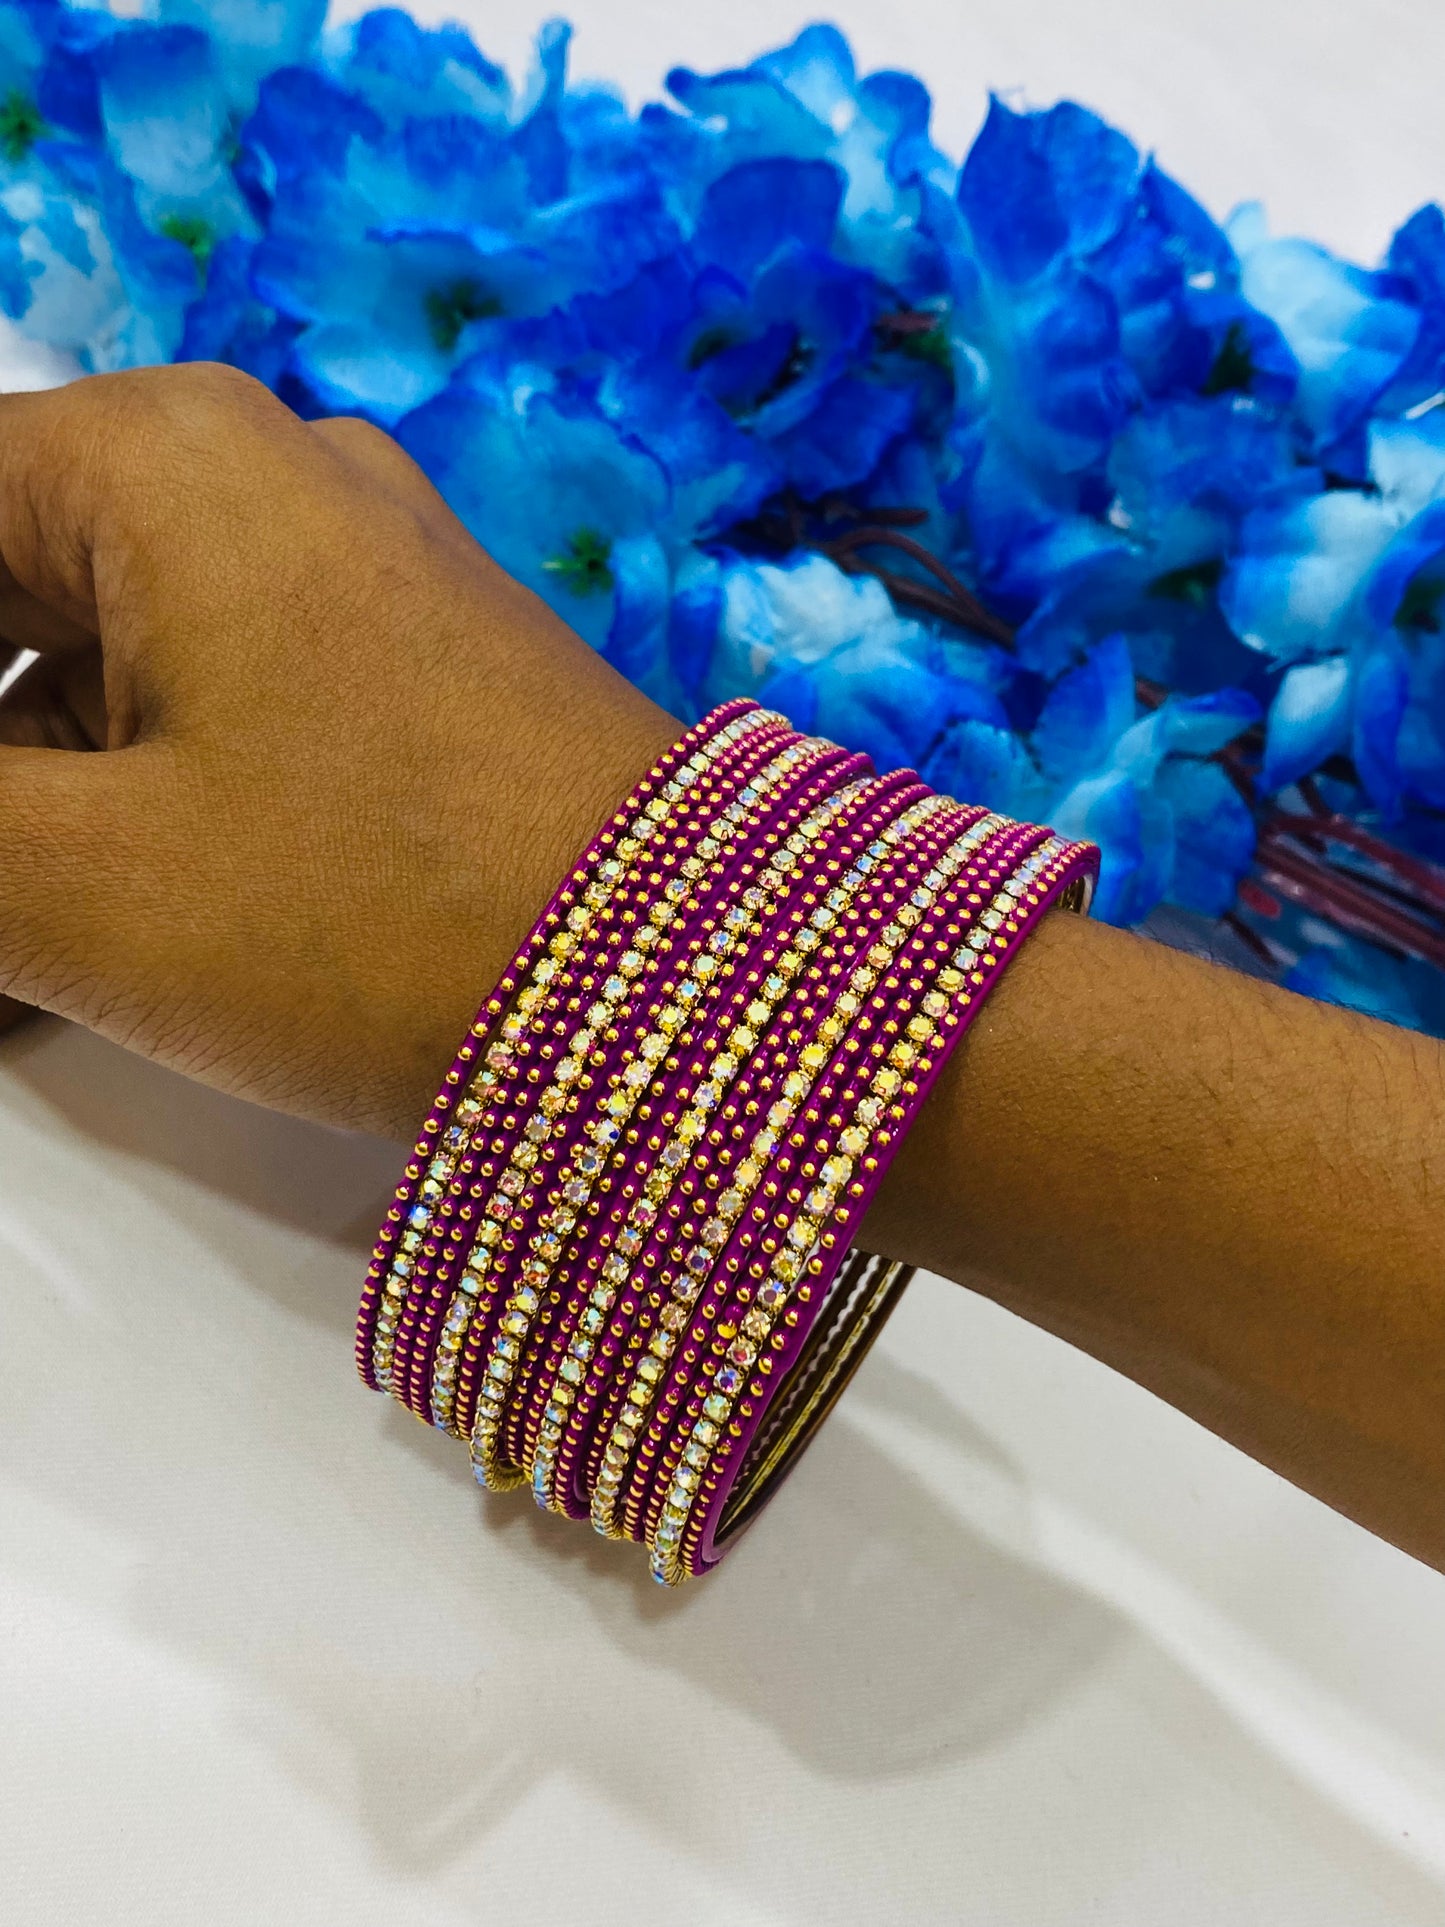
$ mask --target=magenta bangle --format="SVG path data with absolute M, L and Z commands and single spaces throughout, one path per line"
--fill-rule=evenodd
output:
M 740 811 L 741 849 L 734 842 L 721 851 L 718 890 L 710 877 L 671 906 L 654 904 L 651 916 L 665 910 L 685 931 L 655 970 L 642 976 L 645 1022 L 653 1023 L 661 1000 L 655 984 L 693 975 L 721 916 L 734 914 L 728 907 L 753 863 L 814 802 L 861 767 L 861 761 L 804 738 L 794 738 L 729 808 Z M 596 1190 L 606 1190 L 612 1139 L 586 1138 L 597 1123 L 584 1098 L 603 1079 L 626 1081 L 626 1041 L 636 1020 L 634 999 L 617 1004 L 616 1021 L 579 1075 L 550 1143 L 553 1185 L 574 1217 Z M 544 1333 L 567 1279 L 566 1237 L 557 1229 L 559 1205 L 539 1215 L 523 1196 L 509 1222 L 523 1278 L 529 1281 L 526 1306 L 516 1297 L 500 1313 L 511 1321 L 504 1337 L 495 1318 L 478 1317 L 469 1334 L 469 1345 L 494 1359 L 516 1353 L 519 1363 L 534 1327 Z M 791 794 L 764 791 L 764 776 L 791 764 Z M 494 1482 L 506 1482 L 509 1450 L 500 1443 Z M 474 1426 L 468 1389 L 458 1403 L 457 1420 Z
M 484 1005 L 447 1072 L 436 1101 L 428 1115 L 380 1231 L 363 1291 L 357 1329 L 357 1367 L 364 1381 L 375 1389 L 376 1381 L 372 1362 L 376 1322 L 385 1278 L 419 1203 L 418 1190 L 444 1131 L 454 1128 L 454 1111 L 476 1069 L 481 1043 L 491 1032 L 515 985 L 524 981 L 543 953 L 548 937 L 575 901 L 582 886 L 592 877 L 627 822 L 694 751 L 704 747 L 734 722 L 755 711 L 755 706 L 741 698 L 712 712 L 669 749 L 622 805 L 559 886 L 490 999 Z
M 759 1202 L 760 1188 L 785 1176 L 790 1164 L 777 1107 L 792 1105 L 791 1087 L 815 1056 L 822 1065 L 851 1028 L 851 1019 L 840 1019 L 832 997 L 846 991 L 839 972 L 856 969 L 920 860 L 978 824 L 979 812 L 964 812 L 944 798 L 931 797 L 932 813 L 907 831 L 908 813 L 878 841 L 883 848 L 896 831 L 902 831 L 886 865 L 878 863 L 861 887 L 849 895 L 844 876 L 827 895 L 837 902 L 838 923 L 824 963 L 817 961 L 823 945 L 816 928 L 810 933 L 819 945 L 719 1114 L 727 1137 L 739 1117 L 754 1116 L 754 1138 L 737 1141 L 742 1157 L 730 1157 L 727 1145 L 703 1147 L 699 1163 L 727 1172 L 722 1200 L 733 1202 L 701 1225 L 694 1224 L 673 1272 L 688 1289 L 686 1266 L 696 1255 L 698 1237 L 720 1243 L 687 1319 L 688 1343 L 693 1349 L 708 1343 L 707 1322 L 715 1319 L 728 1290 L 730 1274 L 754 1257 L 754 1247 L 766 1233 L 767 1210 Z M 590 1484 L 592 1517 L 600 1529 L 639 1534 L 639 1498 L 655 1465 L 667 1420 L 688 1381 L 688 1372 L 667 1372 L 651 1397 L 641 1394 L 648 1418 L 623 1482 L 595 1463 Z M 624 1486 L 620 1523 L 606 1488 L 616 1483 Z M 625 1435 L 610 1438 L 606 1443 L 628 1453 Z M 752 1165 L 755 1176 L 740 1177 Z
M 989 964 L 968 973 L 975 978 L 968 1005 L 955 1000 L 933 1028 L 934 1040 L 903 1082 L 915 1088 L 899 1093 L 860 1163 L 867 1165 L 843 1191 L 828 1228 L 834 1242 L 830 1251 L 818 1250 L 810 1266 L 811 1299 L 794 1326 L 775 1324 L 774 1335 L 783 1341 L 771 1354 L 774 1377 L 784 1381 L 807 1343 L 811 1325 L 824 1305 L 846 1254 L 850 1235 L 862 1218 L 912 1120 L 997 973 L 1047 903 L 1041 892 L 1026 922 L 1007 937 L 1008 948 L 988 949 Z M 742 1381 L 727 1437 L 710 1459 L 704 1506 L 693 1506 L 679 1552 L 689 1575 L 707 1569 L 720 1555 L 719 1540 L 734 1483 L 768 1407 L 768 1382 L 746 1376 L 754 1361 L 743 1362 L 731 1348 L 724 1355 Z M 674 1473 L 704 1411 L 715 1377 L 694 1379 L 677 1427 L 678 1433 L 649 1496 L 645 1527 L 657 1570 L 657 1541 L 669 1502 L 676 1506 L 680 1493 L 663 1482 Z M 920 985 L 928 985 L 926 942 L 940 966 L 957 948 L 960 931 L 957 900 L 939 918 L 926 920 L 918 932 L 920 943 L 912 958 L 902 959 L 892 975 L 903 982 L 907 970 Z M 1028 863 L 1043 833 L 1009 837 L 989 853 L 998 882 Z M 748 1306 L 735 1296 L 722 1310 L 717 1324 L 722 1331 L 742 1322 Z M 845 1117 L 866 1086 L 857 1082 L 851 1090 L 827 1094 Z M 1069 865 L 1050 879 L 1049 902 L 1074 879 Z M 903 985 L 889 990 L 887 978 L 874 1009 L 879 1018 Z M 815 1162 L 826 1163 L 827 1145 L 813 1138 Z M 822 1121 L 822 1095 L 808 1117 L 815 1126 Z M 910 1023 L 922 997 L 904 1007 Z M 879 1067 L 889 1074 L 891 1051 Z
M 628 1300 L 616 1307 L 621 1316 L 601 1344 L 564 1431 L 556 1472 L 548 1483 L 554 1508 L 585 1518 L 592 1479 L 578 1482 L 582 1460 L 594 1461 L 606 1442 L 624 1386 L 665 1305 L 668 1283 L 681 1264 L 677 1243 L 687 1195 L 694 1186 L 700 1147 L 688 1145 L 673 1132 L 662 1131 L 638 1145 L 626 1165 L 645 1207 L 655 1197 L 658 1204 L 637 1257 L 636 1277 L 650 1281 L 633 1308 Z M 729 1036 L 745 1019 L 750 1005 L 773 1004 L 791 988 L 791 978 L 778 971 L 777 958 L 806 919 L 807 909 L 784 872 L 763 912 L 767 922 L 766 943 L 753 968 L 737 972 L 731 996 L 690 1046 L 671 1099 L 682 1115 L 694 1091 L 706 1081 L 707 1066 L 725 1052 Z M 853 808 L 831 827 L 835 849 L 851 854 L 926 794 L 921 785 L 908 786 L 897 776 L 872 782 L 853 799 Z M 590 1257 L 594 1272 L 602 1254 L 623 1229 L 638 1200 L 621 1197 Z M 527 1442 L 535 1476 L 540 1412 L 533 1397 Z M 553 1344 L 571 1335 L 571 1325 L 564 1324 Z M 539 1389 L 546 1390 L 546 1371 L 537 1374 Z M 718 1113 L 721 1120 L 729 1115 L 726 1102 Z M 769 1021 L 774 1027 L 781 1019 L 775 1010 Z
M 521 988 L 520 997 L 536 999 L 527 1018 L 514 1009 L 486 1056 L 491 1083 L 479 1095 L 481 1109 L 447 1178 L 447 1189 L 437 1204 L 425 1265 L 403 1313 L 396 1339 L 398 1381 L 392 1387 L 419 1414 L 449 1424 L 450 1412 L 433 1412 L 435 1354 L 443 1316 L 456 1297 L 452 1288 L 486 1217 L 484 1205 L 508 1170 L 515 1189 L 514 1221 L 524 1220 L 534 1200 L 520 1161 L 536 1143 L 555 1156 L 558 1130 L 527 1137 L 542 1084 L 527 1086 L 528 1073 L 543 1072 L 561 1053 L 545 1040 L 577 990 L 607 981 L 649 907 L 644 879 L 664 917 L 645 926 L 655 942 L 641 958 L 637 975 L 622 986 L 620 1008 L 641 993 L 671 941 L 668 928 L 686 925 L 690 865 L 705 874 L 707 866 L 693 855 L 709 817 L 737 809 L 742 823 L 776 805 L 769 773 L 782 761 L 799 770 L 818 759 L 775 718 L 735 743 L 713 739 L 698 752 L 710 761 L 700 780 L 685 790 L 670 813 L 658 819 L 648 862 L 656 867 L 586 887 L 583 906 L 592 905 L 593 920 L 586 928 L 570 929 L 576 911 L 564 911 L 559 922 L 573 948 L 563 957 L 548 955 L 554 972 L 544 984 Z M 756 802 L 738 803 L 756 788 Z M 669 784 L 655 786 L 665 802 Z
M 993 984 L 1050 906 L 1087 909 L 1098 851 L 933 795 L 910 771 L 876 779 L 866 763 L 741 700 L 708 715 L 657 762 L 568 873 L 472 1026 L 426 1119 L 378 1239 L 357 1319 L 357 1363 L 363 1378 L 469 1442 L 477 1479 L 499 1490 L 527 1479 L 538 1503 L 647 1544 L 654 1578 L 672 1585 L 711 1568 L 769 1499 L 857 1366 L 907 1282 L 908 1268 L 856 1250 L 852 1242 L 898 1146 Z
M 721 1389 L 737 1393 L 763 1339 L 748 1335 L 743 1323 L 759 1298 L 769 1337 L 779 1316 L 791 1313 L 809 1324 L 832 1282 L 825 1266 L 820 1281 L 804 1281 L 806 1252 L 783 1242 L 781 1258 L 767 1248 L 768 1231 L 777 1228 L 775 1213 L 760 1224 L 756 1211 L 741 1221 L 721 1251 L 698 1309 L 702 1320 L 728 1336 L 703 1368 L 672 1373 L 658 1400 L 659 1418 L 651 1429 L 652 1449 L 641 1453 L 630 1482 L 624 1517 L 629 1536 L 645 1537 L 657 1521 L 683 1440 L 669 1448 L 657 1434 L 675 1429 L 679 1406 L 687 1400 L 684 1418 L 692 1424 L 716 1383 L 707 1365 L 736 1382 Z M 836 987 L 835 1003 L 862 974 L 873 976 L 891 965 L 867 960 L 889 956 L 895 969 L 909 958 L 908 912 L 923 913 L 913 899 L 940 891 L 954 872 L 942 869 L 951 851 L 959 851 L 958 894 L 965 897 L 982 863 L 1006 862 L 1009 854 L 1044 835 L 1031 827 L 992 817 L 978 823 L 951 820 L 938 827 L 920 852 L 906 852 L 869 908 L 882 918 L 860 965 L 840 945 L 838 962 L 847 958 L 851 977 Z M 871 1028 L 890 1019 L 893 999 L 881 985 L 863 998 L 834 1047 L 822 1046 L 822 1063 L 798 1121 L 838 1108 L 840 1139 L 819 1153 L 819 1164 L 843 1152 L 841 1142 L 867 1089 L 852 1089 L 853 1067 Z M 784 1050 L 774 1084 L 762 1078 L 755 1087 L 760 1108 L 772 1120 L 772 1105 L 795 1085 L 800 1052 Z M 784 1140 L 773 1154 L 768 1174 L 785 1198 L 799 1163 L 801 1146 Z M 942 878 L 933 891 L 923 889 L 926 873 Z M 809 1311 L 798 1306 L 797 1291 L 807 1289 Z M 710 1334 L 695 1334 L 695 1344 L 707 1344 Z

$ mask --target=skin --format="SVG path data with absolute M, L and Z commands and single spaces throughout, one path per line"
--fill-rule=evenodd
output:
M 409 1139 L 471 1014 L 571 859 L 679 728 L 486 557 L 394 443 L 359 421 L 304 425 L 258 385 L 228 369 L 195 366 L 89 379 L 52 394 L 0 397 L 0 636 L 42 654 L 0 703 L 0 993 L 62 1015 L 216 1087 L 304 1116 Z M 1360 1523 L 1445 1571 L 1445 1050 L 1436 1042 L 1313 1004 L 1115 931 L 1056 915 L 1025 948 L 948 1068 L 868 1218 L 864 1242 L 972 1285 L 1117 1367 Z

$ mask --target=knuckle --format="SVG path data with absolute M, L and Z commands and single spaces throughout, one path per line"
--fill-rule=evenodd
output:
M 391 437 L 373 423 L 360 416 L 338 415 L 315 425 L 331 439 L 363 452 L 369 451 L 378 452 L 395 447 Z
M 77 406 L 70 430 L 73 459 L 99 486 L 106 499 L 150 518 L 194 507 L 194 490 L 208 488 L 220 475 L 246 473 L 235 465 L 238 444 L 269 440 L 293 416 L 258 380 L 224 364 L 198 362 L 125 371 L 75 384 Z
M 275 415 L 283 418 L 289 413 L 256 378 L 223 363 L 195 362 L 132 370 L 102 378 L 109 385 L 106 391 L 110 412 L 123 431 L 148 439 L 184 437 L 188 431 L 214 435 L 216 412 L 252 421 Z
M 338 416 L 313 424 L 328 443 L 348 461 L 372 476 L 383 477 L 394 487 L 422 481 L 421 473 L 391 435 L 371 421 L 355 416 Z
M 159 374 L 176 376 L 187 394 L 201 400 L 267 414 L 282 408 L 268 388 L 253 376 L 229 364 L 211 361 L 196 361 L 174 365 L 171 369 L 153 371 Z

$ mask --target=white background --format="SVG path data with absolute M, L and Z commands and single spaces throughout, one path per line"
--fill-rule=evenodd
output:
M 1445 1917 L 1445 1582 L 1300 1496 L 1128 1384 L 953 1287 L 923 1278 L 785 1495 L 718 1578 L 662 1597 L 629 1551 L 474 1490 L 461 1452 L 355 1385 L 348 1360 L 353 1297 L 398 1153 L 228 1103 L 56 1024 L 0 1046 L 0 1916 L 14 1927 L 284 1923 L 761 1927 L 806 1922 L 1015 1927 L 1436 1927 Z M 998 0 L 991 6 L 835 4 L 867 63 L 916 67 L 934 85 L 947 144 L 965 142 L 989 85 L 1080 97 L 1119 120 L 1217 210 L 1262 193 L 1279 224 L 1373 257 L 1396 220 L 1445 185 L 1439 109 L 1445 23 L 1437 0 L 1287 6 L 1280 0 Z M 789 34 L 807 13 L 748 0 L 711 10 L 598 2 L 578 7 L 577 67 L 648 93 L 666 64 L 731 62 Z M 469 7 L 488 51 L 520 59 L 534 15 Z

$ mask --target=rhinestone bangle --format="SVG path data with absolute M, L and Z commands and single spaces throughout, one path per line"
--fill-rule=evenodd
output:
M 901 1139 L 998 975 L 1052 904 L 1087 909 L 1098 851 L 933 795 L 909 771 L 875 779 L 864 760 L 791 730 L 782 718 L 742 701 L 712 712 L 663 756 L 572 868 L 471 1028 L 426 1119 L 378 1240 L 357 1320 L 361 1376 L 468 1442 L 479 1480 L 501 1488 L 529 1478 L 538 1503 L 647 1543 L 654 1578 L 672 1584 L 711 1568 L 766 1502 L 848 1379 L 907 1282 L 907 1268 L 854 1251 L 851 1241 Z
M 726 863 L 737 837 L 757 816 L 766 821 L 787 778 L 818 764 L 817 752 L 804 743 L 763 738 L 763 751 L 778 751 L 759 769 L 756 737 L 741 768 L 720 771 L 721 787 L 696 786 L 687 792 L 685 816 L 662 811 L 653 819 L 658 839 L 669 846 L 650 858 L 656 867 L 644 870 L 646 816 L 639 817 L 618 845 L 617 876 L 588 890 L 590 921 L 566 925 L 552 937 L 546 961 L 557 969 L 521 991 L 480 1076 L 492 1084 L 465 1148 L 451 1164 L 434 1164 L 431 1175 L 448 1186 L 435 1209 L 438 1247 L 431 1259 L 425 1313 L 403 1354 L 410 1367 L 402 1393 L 418 1415 L 449 1423 L 446 1372 L 438 1386 L 434 1366 L 463 1353 L 474 1314 L 489 1296 L 479 1290 L 496 1244 L 521 1235 L 536 1202 L 533 1167 L 556 1156 L 572 1085 L 584 1094 L 606 1061 L 595 1032 L 615 1020 L 659 966 L 674 926 L 685 925 L 697 881 L 712 876 L 711 863 Z M 591 1004 L 584 1013 L 579 988 Z M 664 788 L 660 801 L 675 803 Z

